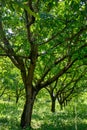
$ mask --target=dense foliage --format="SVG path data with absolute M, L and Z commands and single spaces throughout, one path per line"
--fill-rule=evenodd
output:
M 46 87 L 51 97 L 54 101 L 53 100 L 55 106 L 55 102 L 56 98 L 61 105 L 70 100 L 79 93 L 86 90 L 87 78 L 87 47 L 87 1 L 83 0 L 48 0 L 50 1 L 42 0 L 43 1 L 37 0 L 20 0 L 22 1 L 16 0 L 17 1 L 11 0 L 6 1 L 2 0 L 0 2 L 0 56 L 3 57 L 3 56 L 8 57 L 18 70 L 18 74 L 13 70 L 10 71 L 12 73 L 6 72 L 5 76 L 2 72 L 2 79 L 1 86 L 3 82 L 3 87 L 2 94 L 7 87 L 4 83 L 5 79 L 8 78 L 11 80 L 7 80 L 10 86 L 12 86 L 12 90 L 14 89 L 19 93 L 18 91 L 22 91 L 24 86 L 25 92 L 25 98 L 26 98 L 23 112 L 21 118 L 21 127 L 23 128 L 31 125 L 31 120 L 33 107 L 35 100 L 36 96 L 38 95 L 39 91 Z M 9 62 L 7 60 L 5 64 L 7 70 L 13 67 L 7 66 Z M 20 84 L 19 82 L 24 83 L 21 88 L 19 84 L 17 88 L 17 83 Z M 2 63 L 0 63 L 1 67 L 2 69 Z M 55 111 L 54 107 L 52 111 Z M 19 75 L 20 72 L 21 78 Z M 22 77 L 22 82 L 21 80 Z

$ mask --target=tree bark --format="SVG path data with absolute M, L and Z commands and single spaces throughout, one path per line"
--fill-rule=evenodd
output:
M 16 104 L 17 104 L 19 100 L 19 96 L 17 94 L 16 99 Z
M 53 112 L 54 114 L 55 110 L 55 104 L 56 98 L 53 96 L 51 96 L 51 112 Z
M 32 117 L 33 107 L 35 101 L 36 93 L 35 91 L 32 91 L 32 94 L 31 93 L 29 95 L 26 93 L 26 101 L 25 101 L 24 109 L 23 109 L 23 112 L 21 117 L 21 124 L 20 124 L 22 128 L 31 127 L 31 117 Z M 32 89 L 32 88 L 31 88 Z M 31 92 L 31 91 L 30 92 Z M 28 93 L 29 93 L 29 92 Z

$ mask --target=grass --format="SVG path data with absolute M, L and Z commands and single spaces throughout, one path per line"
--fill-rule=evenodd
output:
M 41 95 L 39 94 L 34 106 L 33 114 L 32 119 L 32 126 L 34 130 L 76 130 L 75 128 L 75 124 L 76 125 L 78 129 L 77 130 L 87 130 L 87 104 L 81 103 L 78 105 L 77 106 L 77 119 L 75 119 L 74 104 L 71 103 L 71 104 L 64 109 L 65 110 L 60 111 L 58 106 L 56 106 L 57 109 L 55 113 L 51 113 L 50 108 L 51 103 L 49 99 L 48 98 L 47 99 L 48 95 L 45 95 L 44 98 L 41 98 Z M 21 130 L 20 125 L 20 119 L 22 111 L 23 106 L 23 102 L 21 99 L 18 104 L 15 104 L 14 100 L 9 102 L 2 99 L 0 101 L 0 130 Z M 31 129 L 26 129 L 29 130 Z

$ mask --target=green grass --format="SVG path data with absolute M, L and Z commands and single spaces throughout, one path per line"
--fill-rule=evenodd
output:
M 45 95 L 44 98 L 41 98 L 41 94 L 40 96 L 39 94 L 35 103 L 33 112 L 32 121 L 32 126 L 34 130 L 75 130 L 75 117 L 74 108 L 74 104 L 71 103 L 70 105 L 65 108 L 65 110 L 60 111 L 58 106 L 56 106 L 56 111 L 55 113 L 51 113 L 50 108 L 51 103 L 48 98 L 47 100 L 48 95 Z M 21 100 L 20 99 L 18 105 L 17 103 L 16 105 L 14 101 L 7 102 L 9 101 L 4 101 L 2 98 L 0 101 L 0 130 L 21 130 L 20 125 L 20 120 L 23 107 L 23 101 Z M 81 103 L 79 104 L 81 105 L 77 105 L 77 117 L 76 122 L 78 130 L 87 130 L 87 104 Z M 29 128 L 26 130 L 30 130 Z

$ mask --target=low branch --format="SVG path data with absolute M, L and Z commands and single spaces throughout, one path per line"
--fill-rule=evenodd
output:
M 67 59 L 67 55 L 64 56 L 54 61 L 54 63 L 49 67 L 47 69 L 43 74 L 42 76 L 38 81 L 36 85 L 37 86 L 39 86 L 40 83 L 43 82 L 43 81 L 45 77 L 49 72 L 51 69 L 57 65 L 59 64 L 57 63 L 59 63 L 65 59 L 66 57 Z
M 1 57 L 5 56 L 8 57 L 12 57 L 10 56 L 15 57 L 15 56 L 18 57 L 25 59 L 30 59 L 29 56 L 16 55 L 8 54 L 0 54 Z
M 25 69 L 23 61 L 23 59 L 17 56 L 14 51 L 11 45 L 10 44 L 8 39 L 7 39 L 3 28 L 2 21 L 0 21 L 0 37 L 4 45 L 4 47 L 0 45 L 0 46 L 11 60 L 17 68 L 21 70 L 22 68 L 22 70 Z
M 74 60 L 66 65 L 61 71 L 60 69 L 60 72 L 55 75 L 51 78 L 45 81 L 44 83 L 40 84 L 40 87 L 43 88 L 49 85 L 55 81 L 68 70 L 74 63 L 77 59 Z

